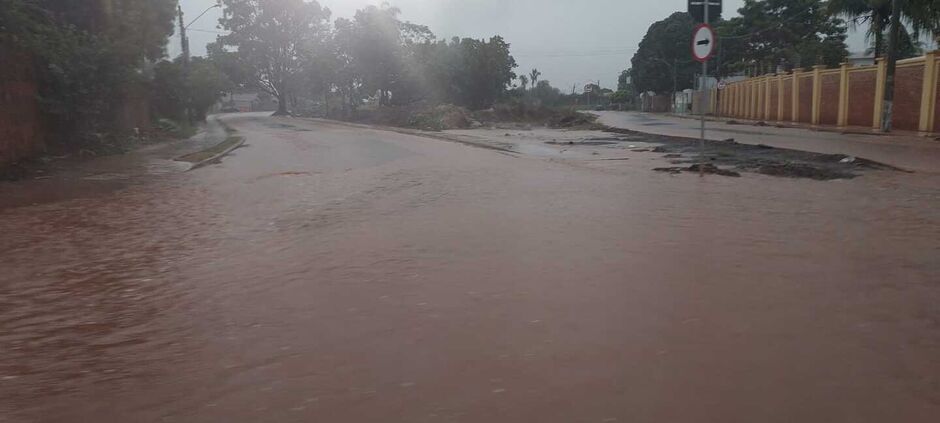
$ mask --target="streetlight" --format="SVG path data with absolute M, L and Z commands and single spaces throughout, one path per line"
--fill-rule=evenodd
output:
M 184 17 L 181 5 L 178 5 L 179 22 L 182 47 L 183 59 L 184 64 L 188 65 L 190 54 L 189 41 L 185 31 L 207 13 L 213 9 L 222 7 L 221 0 L 217 0 L 215 5 L 210 6 L 187 25 L 184 25 Z
M 183 76 L 188 80 L 190 68 L 190 52 L 189 41 L 185 31 L 192 25 L 212 9 L 222 7 L 221 0 L 217 0 L 215 5 L 209 7 L 187 25 L 184 24 L 184 15 L 181 7 L 178 3 L 178 10 L 182 52 Z M 189 107 L 189 102 L 187 101 L 184 112 L 188 123 L 192 124 L 192 120 L 191 111 Z

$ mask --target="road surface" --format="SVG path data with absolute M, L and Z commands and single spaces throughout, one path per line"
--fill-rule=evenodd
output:
M 877 171 L 852 180 L 823 182 L 750 175 L 734 178 L 660 174 L 641 160 L 595 161 L 512 154 L 429 138 L 325 123 L 247 115 L 226 117 L 248 142 L 221 163 L 191 172 L 163 174 L 110 191 L 59 201 L 0 209 L 0 422 L 314 422 L 935 422 L 940 411 L 940 184 L 936 176 Z

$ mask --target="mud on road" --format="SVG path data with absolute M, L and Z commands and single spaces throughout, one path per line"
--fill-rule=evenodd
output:
M 628 143 L 632 141 L 640 141 L 657 145 L 652 148 L 631 149 L 636 152 L 662 153 L 672 166 L 655 168 L 652 170 L 672 173 L 689 172 L 699 172 L 700 168 L 706 173 L 727 176 L 741 176 L 739 172 L 756 173 L 772 176 L 821 180 L 850 179 L 859 176 L 866 171 L 875 170 L 899 170 L 895 168 L 865 159 L 838 154 L 824 154 L 777 148 L 771 146 L 742 144 L 736 142 L 732 139 L 705 142 L 704 155 L 698 140 L 641 133 L 629 130 L 607 127 L 603 131 L 629 136 L 622 139 L 613 138 L 619 143 Z

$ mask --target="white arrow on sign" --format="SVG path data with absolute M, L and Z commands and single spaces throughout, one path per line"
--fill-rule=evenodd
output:
M 700 24 L 693 29 L 692 46 L 691 44 L 693 58 L 700 62 L 707 62 L 712 56 L 716 48 L 716 37 L 713 29 L 708 24 Z

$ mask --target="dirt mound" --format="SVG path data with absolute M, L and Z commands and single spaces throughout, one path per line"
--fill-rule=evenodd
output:
M 438 131 L 452 129 L 463 129 L 471 127 L 473 120 L 471 113 L 465 108 L 448 104 L 439 105 L 428 110 L 417 112 L 412 114 L 409 120 L 408 126 L 416 129 L 431 130 Z
M 450 129 L 462 129 L 471 127 L 474 123 L 472 115 L 466 108 L 448 104 L 432 106 L 425 104 L 418 104 L 407 106 L 399 106 L 357 110 L 354 116 L 347 120 L 359 123 L 417 129 L 432 131 L 438 131 Z
M 566 110 L 557 111 L 548 121 L 548 126 L 554 128 L 587 128 L 589 129 L 594 127 L 597 116 L 578 112 L 573 110 L 568 109 Z
M 523 124 L 535 126 L 547 126 L 553 128 L 565 128 L 598 129 L 595 124 L 596 116 L 578 112 L 568 107 L 549 107 L 517 100 L 512 100 L 494 105 L 491 109 L 475 112 L 474 117 L 483 122 L 495 125 L 504 124 Z

